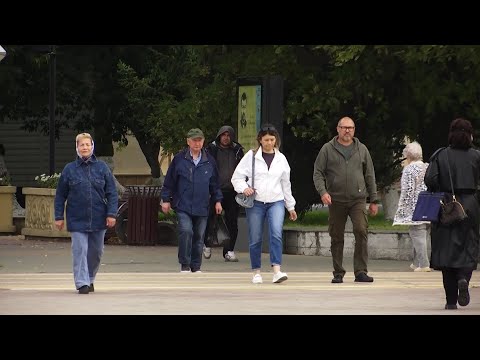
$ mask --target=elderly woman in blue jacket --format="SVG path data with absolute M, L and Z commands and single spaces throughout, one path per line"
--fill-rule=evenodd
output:
M 90 134 L 82 133 L 76 136 L 76 149 L 78 157 L 75 161 L 68 163 L 62 171 L 56 191 L 55 202 L 55 225 L 60 231 L 64 226 L 64 211 L 66 202 L 66 213 L 67 227 L 71 234 L 74 282 L 79 294 L 87 294 L 94 291 L 94 281 L 99 268 L 104 249 L 104 237 L 107 228 L 115 227 L 118 199 L 114 178 L 107 164 L 101 160 L 97 160 L 94 154 L 94 143 Z

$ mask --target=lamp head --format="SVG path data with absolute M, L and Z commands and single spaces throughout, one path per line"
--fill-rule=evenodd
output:
M 3 59 L 6 55 L 6 52 L 4 48 L 0 45 L 0 61 L 3 60 Z

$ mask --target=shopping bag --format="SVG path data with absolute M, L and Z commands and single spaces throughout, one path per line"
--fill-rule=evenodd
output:
M 230 235 L 227 227 L 225 221 L 223 213 L 222 215 L 213 215 L 212 220 L 212 225 L 208 234 L 206 234 L 208 241 L 206 242 L 207 246 L 223 246 L 225 242 L 230 242 Z
M 226 225 L 225 220 L 223 215 L 217 215 L 216 224 L 216 243 L 223 246 L 224 244 L 229 242 L 230 240 L 230 235 L 228 229 Z
M 412 218 L 413 221 L 423 221 L 438 222 L 440 213 L 441 206 L 441 202 L 444 200 L 445 194 L 444 192 L 435 192 L 423 191 L 419 193 L 419 194 L 415 209 Z

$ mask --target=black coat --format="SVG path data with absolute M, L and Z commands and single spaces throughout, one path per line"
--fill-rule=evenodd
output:
M 480 235 L 479 231 L 480 215 L 480 206 L 478 192 L 480 181 L 480 151 L 471 148 L 467 150 L 447 148 L 436 152 L 429 160 L 429 165 L 424 179 L 429 191 L 438 191 L 452 193 L 451 189 L 447 159 L 447 151 L 452 178 L 453 186 L 457 200 L 462 204 L 469 218 L 457 225 L 447 226 L 437 223 L 432 223 L 431 244 L 431 267 L 437 270 L 441 270 L 445 268 L 463 268 L 476 269 L 479 257 L 479 245 Z

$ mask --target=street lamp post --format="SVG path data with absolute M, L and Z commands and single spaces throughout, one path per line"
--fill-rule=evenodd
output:
M 51 176 L 55 173 L 55 122 L 56 100 L 56 52 L 55 45 L 51 45 L 49 56 L 49 83 L 49 124 L 49 170 Z
M 2 58 L 5 58 L 6 54 L 6 50 L 1 46 L 0 47 L 0 61 L 4 59 Z

